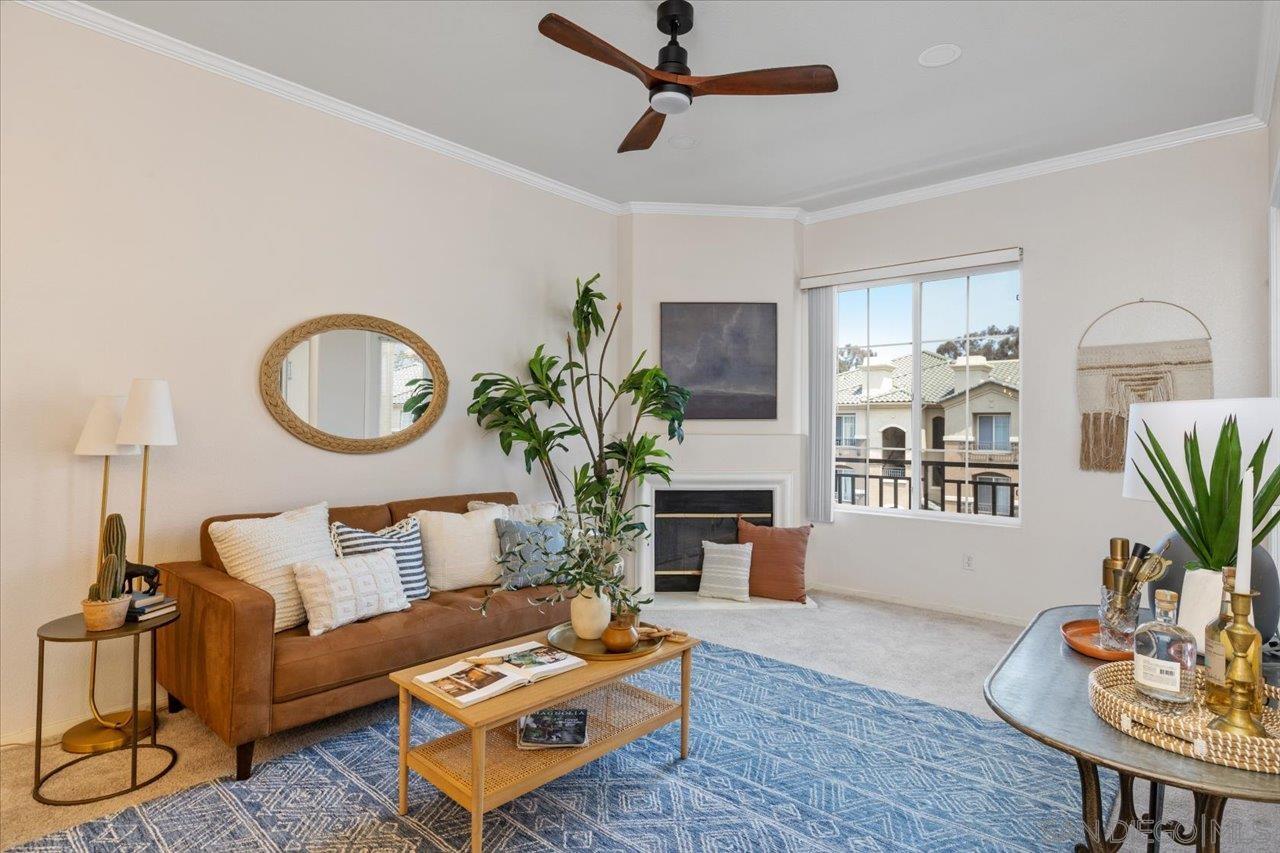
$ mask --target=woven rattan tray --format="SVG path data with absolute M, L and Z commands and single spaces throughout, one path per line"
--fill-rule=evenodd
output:
M 1199 666 L 1197 674 L 1196 700 L 1185 714 L 1174 716 L 1154 709 L 1138 692 L 1133 682 L 1133 661 L 1118 661 L 1102 665 L 1093 670 L 1089 679 L 1090 702 L 1095 713 L 1110 725 L 1131 736 L 1169 751 L 1215 764 L 1264 773 L 1280 774 L 1280 709 L 1264 707 L 1262 722 L 1270 737 L 1263 738 L 1221 733 L 1209 729 L 1208 724 L 1217 716 L 1203 704 L 1204 670 Z M 1267 684 L 1267 697 L 1280 700 L 1280 689 Z

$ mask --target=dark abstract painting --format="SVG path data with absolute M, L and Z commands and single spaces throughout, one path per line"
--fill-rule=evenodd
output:
M 777 419 L 777 303 L 665 303 L 661 303 L 661 365 L 673 382 L 689 388 L 692 393 L 686 412 L 688 419 Z

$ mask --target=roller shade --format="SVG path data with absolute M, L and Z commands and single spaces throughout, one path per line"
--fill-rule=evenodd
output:
M 910 279 L 937 273 L 967 271 L 972 269 L 1021 262 L 1022 250 L 1019 246 L 981 252 L 827 274 L 803 277 L 799 280 L 801 289 L 807 289 L 900 279 Z

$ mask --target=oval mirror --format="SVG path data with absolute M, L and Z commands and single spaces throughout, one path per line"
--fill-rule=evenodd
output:
M 439 417 L 447 400 L 448 379 L 438 355 L 421 337 L 396 323 L 366 315 L 344 314 L 319 317 L 300 324 L 283 333 L 269 348 L 260 367 L 260 389 L 265 405 L 278 422 L 299 439 L 326 450 L 351 453 L 380 452 L 405 445 L 425 433 Z

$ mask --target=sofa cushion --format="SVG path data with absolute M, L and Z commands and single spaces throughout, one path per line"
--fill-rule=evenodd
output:
M 306 615 L 292 567 L 299 563 L 313 562 L 334 558 L 334 547 L 328 532 L 328 507 L 324 502 L 265 518 L 239 519 L 213 523 L 207 530 L 229 575 L 267 591 L 275 601 L 274 627 L 277 632 L 305 623 Z
M 389 507 L 384 504 L 341 507 L 329 507 L 328 522 L 338 521 L 350 526 L 369 531 L 376 531 L 391 525 L 391 513 Z M 279 513 L 239 513 L 212 517 L 203 522 L 200 533 L 201 562 L 225 572 L 225 566 L 219 557 L 208 531 L 210 525 L 217 522 L 246 519 L 271 517 Z
M 425 510 L 441 512 L 462 513 L 468 512 L 468 502 L 477 501 L 506 505 L 516 504 L 518 500 L 513 492 L 490 492 L 488 493 L 474 493 L 393 501 L 388 506 L 392 516 L 392 521 L 397 523 L 418 511 Z
M 305 625 L 274 635 L 273 701 L 287 701 L 374 677 L 385 677 L 389 672 L 551 627 L 568 619 L 568 602 L 537 608 L 528 599 L 552 592 L 550 587 L 497 592 L 484 616 L 476 610 L 489 588 L 478 587 L 447 592 L 433 592 L 432 598 L 413 601 L 409 610 L 380 615 L 311 638 Z

